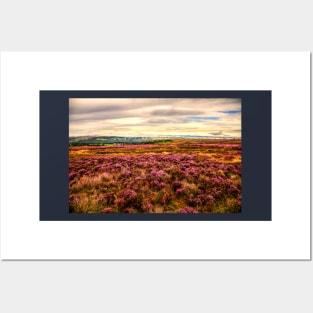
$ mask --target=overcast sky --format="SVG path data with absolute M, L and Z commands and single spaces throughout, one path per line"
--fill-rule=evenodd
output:
M 223 98 L 216 99 L 210 98 L 193 99 L 181 98 L 74 98 L 69 99 L 69 136 L 76 136 L 97 135 L 102 136 L 110 135 L 123 136 L 156 136 L 181 135 L 231 137 L 241 137 L 241 99 Z

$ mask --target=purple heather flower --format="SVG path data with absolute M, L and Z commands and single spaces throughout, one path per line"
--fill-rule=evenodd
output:
M 198 211 L 190 207 L 185 207 L 180 209 L 179 208 L 178 213 L 195 213 L 195 214 L 199 213 Z
M 112 213 L 113 209 L 109 207 L 110 208 L 106 208 L 102 209 L 102 213 Z

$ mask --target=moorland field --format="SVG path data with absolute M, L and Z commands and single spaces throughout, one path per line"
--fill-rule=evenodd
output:
M 69 207 L 71 213 L 241 213 L 241 139 L 193 139 L 179 138 L 169 140 L 150 141 L 143 143 L 115 143 L 95 145 L 87 145 L 71 144 L 69 148 Z

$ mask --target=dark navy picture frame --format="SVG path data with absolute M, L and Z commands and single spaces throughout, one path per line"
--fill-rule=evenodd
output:
M 272 211 L 271 153 L 272 149 L 271 139 L 272 123 L 272 105 L 271 101 L 272 91 L 124 91 L 65 91 L 45 90 L 40 92 L 40 204 L 39 221 L 147 221 L 271 221 Z M 241 213 L 212 214 L 208 213 L 192 214 L 173 214 L 169 213 L 147 214 L 142 213 L 132 214 L 119 213 L 105 214 L 99 214 L 69 213 L 69 206 L 69 116 L 69 98 L 241 98 L 242 108 L 242 204 Z

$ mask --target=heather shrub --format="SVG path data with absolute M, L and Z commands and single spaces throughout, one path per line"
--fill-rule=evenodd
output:
M 241 211 L 241 145 L 235 142 L 224 140 L 217 142 L 202 142 L 195 140 L 166 144 L 106 146 L 102 147 L 70 147 L 69 183 L 69 206 L 71 212 L 118 213 L 160 213 L 164 212 L 175 213 L 187 208 L 203 213 L 235 213 Z
M 199 213 L 198 211 L 193 208 L 189 207 L 185 207 L 180 209 L 179 208 L 178 213 Z

